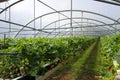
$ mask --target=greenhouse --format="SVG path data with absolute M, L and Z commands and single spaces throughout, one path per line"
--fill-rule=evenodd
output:
M 0 0 L 0 80 L 120 80 L 120 10 L 119 12 L 120 6 L 120 0 Z

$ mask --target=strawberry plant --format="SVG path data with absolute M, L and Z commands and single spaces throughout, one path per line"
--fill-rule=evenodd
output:
M 58 38 L 43 38 L 40 37 L 36 38 L 21 38 L 11 39 L 11 38 L 6 40 L 7 48 L 0 50 L 0 52 L 18 52 L 18 55 L 14 56 L 11 55 L 11 56 L 6 55 L 5 59 L 2 55 L 0 58 L 0 64 L 3 64 L 1 65 L 0 66 L 1 70 L 0 71 L 0 77 L 8 77 L 13 78 L 21 75 L 19 71 L 20 67 L 23 67 L 25 70 L 25 74 L 35 75 L 39 74 L 43 74 L 47 71 L 44 66 L 45 64 L 49 64 L 51 65 L 50 68 L 54 68 L 57 64 L 58 63 L 54 61 L 57 59 L 59 59 L 61 61 L 67 60 L 70 57 L 72 57 L 76 55 L 80 55 L 81 54 L 76 54 L 76 52 L 82 52 L 82 50 L 84 50 L 93 43 L 96 39 L 91 37 L 76 37 Z M 1 42 L 2 42 L 2 38 L 0 41 Z
M 110 80 L 110 76 L 112 80 L 113 80 L 116 73 L 115 69 L 116 71 L 116 69 L 113 65 L 113 60 L 117 60 L 119 63 L 120 61 L 118 57 L 120 57 L 119 53 L 120 45 L 119 47 L 120 43 L 120 35 L 115 35 L 113 36 L 107 36 L 102 38 L 101 43 L 102 44 L 101 49 L 101 57 L 100 55 L 101 61 L 101 65 L 103 66 L 100 67 L 101 75 L 107 80 L 109 78 Z

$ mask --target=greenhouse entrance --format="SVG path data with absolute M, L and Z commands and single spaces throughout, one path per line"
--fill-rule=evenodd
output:
M 119 80 L 120 74 L 120 34 L 120 10 L 119 12 L 120 0 L 82 0 L 84 1 L 78 0 L 38 0 L 0 0 L 0 80 L 7 80 L 5 79 L 12 80 L 115 80 Z

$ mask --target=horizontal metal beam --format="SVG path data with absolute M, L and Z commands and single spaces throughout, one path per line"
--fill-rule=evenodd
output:
M 12 31 L 0 32 L 0 34 L 4 34 L 11 33 L 18 32 L 18 30 L 16 31 Z M 23 30 L 23 32 L 26 31 L 24 32 L 29 31 L 34 31 L 32 30 Z M 15 34 L 14 33 L 14 35 L 15 35 Z
M 83 26 L 83 28 L 86 28 L 86 27 L 95 27 L 96 26 L 97 28 L 98 26 L 103 26 L 104 28 L 108 29 L 108 30 L 111 30 L 108 28 L 107 27 L 104 27 L 104 26 L 108 26 L 111 27 L 112 25 L 115 25 L 114 23 L 113 24 L 107 24 L 103 22 L 103 25 L 95 25 L 95 26 L 87 25 L 87 26 Z M 60 25 L 58 29 L 61 29 L 64 26 L 68 25 L 68 24 L 65 24 L 60 26 Z M 48 34 L 48 37 L 51 33 L 54 32 L 55 29 L 53 29 L 53 31 L 51 33 Z M 78 28 L 82 28 L 82 27 L 79 27 L 77 26 Z M 110 32 L 112 34 L 113 32 Z M 113 29 L 114 29 L 112 26 Z M 115 29 L 116 30 L 116 28 Z M 36 35 L 37 35 L 38 33 Z M 70 23 L 69 23 L 70 24 Z M 74 27 L 75 27 L 75 26 Z
M 105 32 L 112 31 L 116 31 L 114 30 L 98 30 L 90 31 L 84 30 L 86 31 L 74 31 L 77 32 Z M 60 31 L 63 32 L 72 32 L 70 31 Z M 55 33 L 60 33 L 58 32 L 52 32 Z
M 4 27 L 0 27 L 0 29 L 8 29 L 10 28 Z M 11 27 L 12 30 L 20 30 L 17 28 L 13 28 Z
M 9 23 L 15 25 L 20 26 L 31 29 L 31 30 L 40 31 L 42 30 L 38 30 L 38 29 L 27 26 L 20 24 L 8 21 L 0 19 L 1 22 Z M 41 31 L 47 33 L 49 32 L 46 31 Z
M 33 35 L 35 34 L 31 34 L 27 33 L 25 34 L 23 33 L 18 35 Z M 14 34 L 10 33 L 12 34 L 8 34 L 9 35 L 16 35 Z M 6 35 L 7 35 L 7 34 L 6 34 Z
M 98 36 L 109 35 L 113 35 L 107 31 L 99 32 L 101 31 L 94 31 L 96 32 L 90 31 L 80 31 L 76 33 L 74 33 L 75 35 L 73 36 L 82 35 L 94 35 Z M 67 33 L 68 35 L 67 36 L 70 36 L 69 32 L 70 33 L 72 32 L 68 31 L 63 31 L 59 33 L 59 31 L 57 35 L 55 34 L 54 38 L 55 37 L 56 37 L 60 35 L 61 36 L 65 36 Z M 62 33 L 62 34 L 61 35 L 61 33 Z M 115 34 L 115 33 L 114 32 L 114 34 Z
M 116 25 L 114 24 L 107 24 L 105 25 L 94 25 L 82 26 L 81 27 L 77 26 L 77 25 L 72 27 L 74 29 L 75 28 L 80 28 L 93 27 L 103 26 L 107 26 Z M 43 30 L 49 30 L 62 29 L 70 29 L 71 27 L 62 27 L 58 28 L 47 28 Z M 43 29 L 38 29 L 41 30 Z M 70 24 L 70 23 L 69 22 L 69 24 Z
M 98 25 L 90 26 L 92 25 L 84 26 L 81 28 L 92 27 L 103 26 L 107 26 L 114 25 L 116 24 L 106 24 L 102 25 Z M 62 27 L 58 28 L 47 28 L 43 30 L 49 30 L 62 29 L 70 29 L 72 27 L 67 27 L 63 28 L 65 27 Z M 75 26 L 72 28 L 77 29 L 75 28 L 80 28 L 82 27 Z M 8 33 L 10 32 L 4 32 L 0 33 L 1 34 Z M 44 31 L 41 29 L 36 29 L 39 31 Z M 25 31 L 33 31 L 31 30 L 22 30 Z M 19 32 L 17 31 L 13 31 L 10 33 L 15 32 Z M 49 33 L 52 33 L 48 31 L 46 31 Z M 84 23 L 84 22 L 83 21 L 83 23 Z

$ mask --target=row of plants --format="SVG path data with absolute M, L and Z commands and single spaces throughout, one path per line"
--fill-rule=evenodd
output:
M 89 49 L 88 47 L 79 57 L 77 57 L 78 55 L 74 57 L 78 59 L 74 60 L 76 59 L 70 59 L 67 65 L 65 63 L 65 65 L 60 67 L 60 68 L 56 70 L 57 71 L 50 76 L 46 78 L 48 79 L 45 80 L 62 80 L 60 79 L 68 80 L 72 79 L 75 80 L 79 80 L 83 78 L 79 75 L 83 74 L 83 72 L 85 69 L 84 70 L 86 62 L 86 61 L 91 53 L 92 54 L 93 54 L 93 50 L 96 50 L 93 48 L 98 47 L 94 45 L 98 44 L 96 42 L 90 46 L 89 45 Z M 87 77 L 86 74 L 85 77 Z M 91 60 L 90 58 L 89 61 Z M 63 77 L 64 75 L 64 79 Z M 57 78 L 54 78 L 55 77 Z
M 101 78 L 103 80 L 114 80 L 115 75 L 117 75 L 116 70 L 119 69 L 120 69 L 120 66 L 119 65 L 115 67 L 113 64 L 115 60 L 116 61 L 120 64 L 120 57 L 119 59 L 120 55 L 120 35 L 112 35 L 114 36 L 110 36 L 102 37 L 101 40 L 101 51 L 100 49 L 101 53 L 99 56 L 99 64 L 101 65 L 98 65 L 98 71 L 100 72 Z
M 57 65 L 58 63 L 66 60 L 70 57 L 72 57 L 77 55 L 79 55 L 75 53 L 79 52 L 80 53 L 90 46 L 91 44 L 95 42 L 96 39 L 91 37 L 76 37 L 58 38 L 43 38 L 39 37 L 37 38 L 15 38 L 17 39 L 8 38 L 4 40 L 5 39 L 0 39 L 0 43 L 5 46 L 4 48 L 0 50 L 0 53 L 12 52 L 16 52 L 19 54 L 15 55 L 1 55 L 0 58 L 0 77 L 5 78 L 13 78 L 21 75 L 20 73 L 20 69 L 21 67 L 24 68 L 25 72 L 25 74 L 35 75 L 39 75 L 43 74 L 47 71 L 51 69 Z M 44 66 L 47 65 L 49 64 L 51 64 L 50 65 L 49 69 Z

